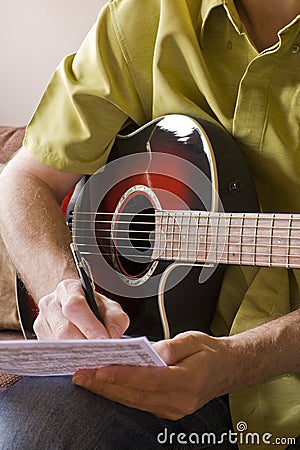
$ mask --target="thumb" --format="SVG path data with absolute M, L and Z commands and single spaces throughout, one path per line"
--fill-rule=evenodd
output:
M 173 365 L 177 364 L 184 359 L 208 347 L 212 347 L 211 343 L 214 338 L 204 333 L 193 331 L 181 333 L 171 339 L 166 340 L 157 342 L 153 344 L 154 348 L 166 363 L 168 365 Z
M 97 294 L 98 306 L 100 313 L 103 318 L 106 328 L 111 338 L 120 338 L 129 326 L 129 318 L 127 314 L 123 310 L 121 306 L 116 302 L 99 293 L 95 293 Z

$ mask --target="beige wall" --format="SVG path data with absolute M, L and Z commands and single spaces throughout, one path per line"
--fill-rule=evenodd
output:
M 62 57 L 75 51 L 97 16 L 105 0 L 0 0 L 0 53 L 1 57 L 0 70 L 0 125 L 19 125 L 27 123 L 34 110 L 43 91 L 53 71 Z

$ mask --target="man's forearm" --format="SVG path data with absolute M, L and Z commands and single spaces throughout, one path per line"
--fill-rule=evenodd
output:
M 230 353 L 233 356 L 231 369 L 232 371 L 231 386 L 229 386 L 228 392 L 236 391 L 240 388 L 277 376 L 289 373 L 300 371 L 300 348 L 299 344 L 300 336 L 300 308 L 293 312 L 252 329 L 228 338 Z
M 24 282 L 34 297 L 38 299 L 55 289 L 58 282 L 65 278 L 76 278 L 76 273 L 69 250 L 70 235 L 67 228 L 59 206 L 51 189 L 42 181 L 26 173 L 6 170 L 2 174 L 0 180 L 0 217 L 2 234 L 10 256 Z
M 61 201 L 70 190 L 81 178 L 80 174 L 58 171 L 39 162 L 23 147 L 0 175 L 0 224 L 8 250 L 17 269 L 30 292 L 39 305 L 39 313 L 33 325 L 36 336 L 40 339 L 94 339 L 114 337 L 119 338 L 128 327 L 129 319 L 118 304 L 96 293 L 95 297 L 104 325 L 95 315 L 86 301 L 84 292 L 76 270 L 69 246 L 71 238 L 60 208 Z

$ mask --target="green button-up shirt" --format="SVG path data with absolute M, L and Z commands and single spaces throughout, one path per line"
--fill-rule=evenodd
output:
M 114 137 L 129 117 L 140 126 L 156 117 L 172 113 L 176 113 L 205 118 L 225 127 L 236 140 L 246 158 L 254 178 L 262 210 L 282 212 L 300 212 L 300 158 L 299 135 L 300 97 L 300 28 L 299 16 L 279 32 L 277 43 L 259 54 L 238 15 L 233 0 L 111 0 L 102 10 L 97 21 L 77 53 L 64 59 L 54 74 L 28 127 L 24 143 L 36 159 L 59 170 L 82 173 L 93 173 L 105 163 Z M 226 272 L 213 327 L 215 334 L 236 333 L 287 312 L 300 303 L 299 294 L 300 278 L 298 270 L 233 267 Z M 231 409 L 234 425 L 243 420 L 247 422 L 249 431 L 260 433 L 272 433 L 273 437 L 293 437 L 300 434 L 300 375 L 295 374 L 258 384 L 231 395 Z M 261 442 L 260 448 L 268 447 Z

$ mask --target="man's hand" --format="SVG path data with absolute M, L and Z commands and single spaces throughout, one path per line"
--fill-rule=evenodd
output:
M 43 297 L 39 303 L 39 314 L 34 324 L 34 331 L 39 339 L 88 339 L 111 338 L 119 338 L 129 326 L 129 319 L 119 304 L 109 299 L 102 295 L 95 293 L 95 296 L 101 316 L 105 325 L 105 328 L 95 316 L 87 304 L 84 293 L 82 289 L 80 281 L 75 279 L 68 279 L 59 283 L 56 289 L 51 293 Z
M 176 420 L 194 412 L 210 400 L 226 392 L 227 384 L 226 376 L 229 374 L 230 360 L 226 343 L 228 338 L 220 339 L 214 338 L 199 332 L 188 332 L 179 335 L 172 339 L 155 343 L 153 346 L 168 365 L 168 367 L 149 368 L 145 367 L 112 366 L 96 370 L 82 370 L 77 372 L 72 379 L 74 383 L 104 397 L 131 407 L 150 412 L 159 417 Z
M 199 332 L 192 331 L 180 334 L 172 339 L 155 343 L 154 347 L 169 367 L 148 368 L 142 367 L 112 366 L 96 370 L 83 370 L 76 372 L 73 378 L 74 383 L 104 397 L 131 407 L 150 412 L 159 417 L 176 420 L 194 412 L 215 397 L 236 391 L 244 387 L 266 380 L 271 377 L 300 371 L 300 348 L 299 344 L 300 328 L 300 308 L 297 310 L 254 328 L 229 337 L 216 338 Z

